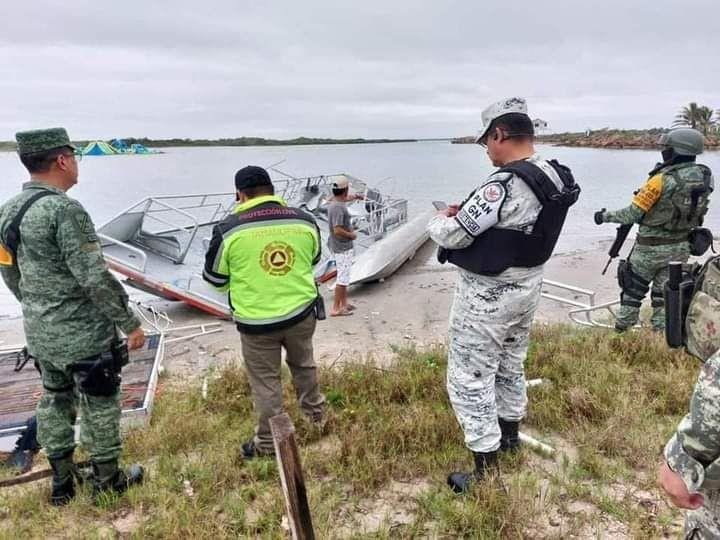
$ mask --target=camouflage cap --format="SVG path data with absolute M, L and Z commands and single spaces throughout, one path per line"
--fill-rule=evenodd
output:
M 513 113 L 528 114 L 527 104 L 525 99 L 520 97 L 511 97 L 492 104 L 482 111 L 481 118 L 483 126 L 475 140 L 476 143 L 480 142 L 482 138 L 486 135 L 492 123 L 492 121 L 506 114 Z
M 57 128 L 52 128 L 18 132 L 15 136 L 17 144 L 17 152 L 21 155 L 42 152 L 62 147 L 69 147 L 75 149 L 70 140 L 66 130 L 59 127 Z

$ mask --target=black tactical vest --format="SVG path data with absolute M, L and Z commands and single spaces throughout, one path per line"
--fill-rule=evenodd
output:
M 561 192 L 541 168 L 524 159 L 507 164 L 497 172 L 513 173 L 524 181 L 541 203 L 542 207 L 531 232 L 527 233 L 517 230 L 492 227 L 477 237 L 471 245 L 466 248 L 447 251 L 447 260 L 456 265 L 471 272 L 483 275 L 498 275 L 510 267 L 533 267 L 543 264 L 549 259 L 556 244 L 570 206 L 576 202 L 581 191 L 569 168 L 552 159 L 548 162 L 557 173 L 563 184 Z

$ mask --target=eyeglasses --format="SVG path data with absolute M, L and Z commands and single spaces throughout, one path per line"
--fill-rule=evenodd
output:
M 69 153 L 65 154 L 61 154 L 62 156 L 67 157 L 72 157 L 78 162 L 82 161 L 82 156 L 84 156 L 80 153 Z

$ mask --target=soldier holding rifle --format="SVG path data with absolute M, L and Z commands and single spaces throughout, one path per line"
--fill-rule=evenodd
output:
M 615 327 L 617 331 L 622 332 L 637 323 L 642 301 L 650 289 L 653 312 L 651 321 L 654 329 L 663 331 L 665 322 L 663 291 L 669 261 L 687 261 L 690 254 L 701 255 L 709 246 L 713 236 L 708 230 L 699 228 L 707 211 L 713 184 L 712 172 L 708 167 L 694 162 L 704 149 L 704 137 L 700 132 L 689 128 L 679 128 L 662 135 L 659 140 L 663 161 L 650 171 L 648 180 L 635 194 L 632 202 L 628 207 L 615 211 L 600 210 L 594 213 L 595 224 L 619 223 L 617 239 L 610 252 L 611 258 L 618 255 L 620 246 L 633 224 L 640 223 L 639 231 L 629 258 L 620 262 L 618 269 L 618 279 L 621 289 L 620 306 Z

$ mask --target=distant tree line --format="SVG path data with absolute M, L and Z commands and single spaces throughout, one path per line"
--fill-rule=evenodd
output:
M 149 147 L 194 146 L 282 146 L 305 145 L 350 144 L 388 143 L 405 142 L 416 142 L 416 139 L 366 139 L 360 138 L 342 139 L 301 137 L 285 140 L 269 139 L 257 137 L 241 137 L 237 138 L 205 139 L 174 138 L 170 139 L 132 138 L 124 138 L 128 145 L 137 143 Z
M 188 138 L 154 139 L 145 137 L 141 138 L 128 137 L 123 139 L 128 146 L 137 143 L 148 147 L 219 146 L 283 146 L 308 145 L 355 144 L 417 142 L 417 139 L 372 139 L 356 138 L 344 139 L 300 137 L 286 140 L 269 139 L 257 137 L 247 137 L 212 139 L 192 139 Z M 0 141 L 0 151 L 16 151 L 16 143 L 13 141 Z M 79 147 L 85 146 L 90 141 L 75 141 L 74 144 Z M 104 142 L 110 143 L 115 139 L 109 139 Z

